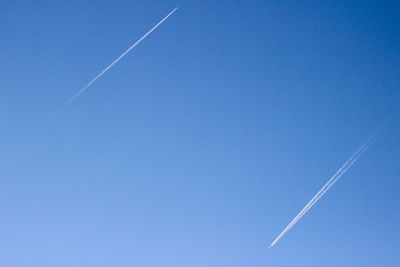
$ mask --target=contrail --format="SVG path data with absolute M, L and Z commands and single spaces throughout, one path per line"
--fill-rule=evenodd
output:
M 135 47 L 142 41 L 152 32 L 160 25 L 171 15 L 178 9 L 176 6 L 176 8 L 171 11 L 171 12 L 152 28 L 138 40 L 123 53 L 115 60 L 109 65 L 93 79 L 70 99 L 54 113 L 52 117 L 54 117 L 72 102 L 80 95 L 91 85 L 98 79 L 114 65 L 119 61 Z
M 297 222 L 324 194 L 340 179 L 343 175 L 358 159 L 368 148 L 377 132 L 379 131 L 379 127 L 354 153 L 341 167 L 328 181 L 317 193 L 307 204 L 299 213 L 289 224 L 277 237 L 271 244 L 269 248 L 273 247 Z

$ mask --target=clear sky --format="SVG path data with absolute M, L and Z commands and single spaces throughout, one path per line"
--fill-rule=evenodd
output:
M 302 266 L 399 266 L 400 236 L 400 122 L 398 105 L 400 101 L 400 5 L 393 1 L 0 1 L 0 266 L 52 266 Z M 330 177 L 386 118 L 390 118 L 370 148 L 328 193 L 271 249 L 267 249 L 270 243 Z M 55 118 L 49 120 L 50 116 L 93 78 L 176 6 L 179 10 Z

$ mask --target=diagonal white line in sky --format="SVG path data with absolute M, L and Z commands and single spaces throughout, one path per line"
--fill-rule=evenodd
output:
M 52 117 L 56 116 L 56 115 L 64 109 L 70 104 L 85 91 L 86 91 L 89 86 L 90 86 L 105 73 L 119 61 L 141 42 L 152 32 L 160 25 L 171 15 L 178 9 L 177 7 L 174 9 L 165 17 L 152 28 L 138 40 L 132 45 L 123 53 L 94 78 L 85 86 L 80 90 L 70 99 L 55 112 Z
M 328 181 L 306 205 L 276 238 L 270 245 L 269 248 L 271 248 L 289 231 L 306 212 L 326 193 L 345 173 L 358 159 L 368 148 L 377 132 L 380 129 L 378 128 L 356 151 L 341 167 Z

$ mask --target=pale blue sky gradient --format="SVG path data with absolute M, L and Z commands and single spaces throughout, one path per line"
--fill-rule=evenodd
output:
M 0 8 L 0 266 L 155 266 L 399 266 L 400 236 L 400 126 L 399 122 L 400 48 L 400 5 L 394 1 L 161 1 L 1 1 Z M 372 132 L 389 116 L 390 121 L 361 158 L 272 250 L 267 247 L 278 234 Z M 54 112 L 167 14 L 177 6 L 179 10 L 54 119 L 48 119 Z

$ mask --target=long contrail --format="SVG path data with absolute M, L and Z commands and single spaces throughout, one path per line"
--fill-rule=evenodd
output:
M 299 213 L 289 224 L 277 237 L 271 244 L 269 247 L 271 248 L 289 231 L 306 212 L 325 194 L 343 175 L 358 159 L 368 148 L 377 132 L 380 129 L 378 128 L 356 151 L 341 167 L 328 181 L 317 193 L 307 204 Z
M 152 32 L 160 25 L 171 15 L 178 9 L 176 6 L 176 8 L 171 11 L 171 12 L 152 28 L 138 40 L 123 53 L 115 60 L 109 65 L 93 79 L 85 86 L 80 90 L 70 99 L 53 114 L 53 118 L 56 115 L 66 107 L 72 102 L 79 96 L 90 86 L 106 72 L 114 65 L 119 61 L 135 47 L 142 41 Z

